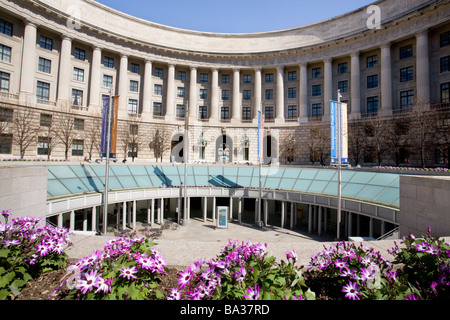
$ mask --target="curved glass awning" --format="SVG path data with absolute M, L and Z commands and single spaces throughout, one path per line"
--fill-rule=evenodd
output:
M 338 186 L 337 169 L 285 167 L 262 167 L 261 184 L 262 189 L 281 190 L 332 196 L 337 196 Z M 167 188 L 184 186 L 184 165 L 138 165 L 110 164 L 109 175 L 109 190 L 151 188 Z M 343 169 L 341 176 L 342 197 L 381 204 L 389 206 L 399 207 L 399 174 L 370 172 L 348 169 Z M 99 164 L 82 164 L 80 165 L 55 165 L 47 166 L 48 172 L 47 199 L 104 191 L 105 173 L 105 165 Z M 259 168 L 252 166 L 227 166 L 189 165 L 187 175 L 187 187 L 250 188 L 259 188 Z

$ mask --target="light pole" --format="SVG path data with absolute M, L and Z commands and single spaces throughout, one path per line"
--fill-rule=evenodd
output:
M 108 191 L 109 185 L 108 187 L 109 177 L 109 169 L 110 147 L 111 133 L 110 131 L 112 115 L 112 85 L 109 90 L 109 94 L 108 113 L 106 129 L 106 155 L 105 178 L 105 186 L 104 197 L 103 228 L 103 234 L 107 234 L 107 224 L 108 204 Z
M 187 102 L 187 106 L 185 112 L 185 127 L 184 148 L 184 152 L 183 150 L 184 156 L 184 194 L 183 215 L 183 225 L 187 225 L 188 223 L 187 208 L 187 173 L 188 151 L 189 146 L 188 142 L 188 138 L 189 118 L 189 105 Z

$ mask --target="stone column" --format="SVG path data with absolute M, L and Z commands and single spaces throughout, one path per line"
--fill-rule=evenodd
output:
M 392 114 L 392 70 L 391 53 L 391 49 L 390 44 L 386 44 L 381 47 L 381 105 L 380 103 L 381 109 L 381 114 L 387 116 Z
M 324 91 L 323 95 L 324 99 L 323 104 L 323 114 L 322 114 L 325 119 L 328 119 L 330 116 L 330 100 L 331 102 L 333 95 L 333 91 L 332 93 L 333 88 L 332 65 L 332 60 L 331 58 L 324 61 Z
M 320 206 L 318 212 L 318 236 L 321 236 L 322 232 L 322 216 L 323 210 L 322 206 Z
M 279 227 L 284 228 L 286 212 L 286 205 L 285 201 L 282 201 L 281 204 L 281 226 Z
M 203 199 L 203 219 L 205 223 L 207 220 L 207 211 L 208 199 L 209 198 L 205 197 Z
M 196 116 L 198 112 L 197 107 L 197 96 L 198 92 L 197 87 L 197 68 L 193 66 L 190 69 L 190 75 L 189 96 L 189 111 L 190 115 L 196 119 Z
M 169 120 L 174 119 L 175 113 L 175 82 L 174 84 L 175 78 L 175 67 L 173 64 L 169 64 L 168 69 L 167 85 L 166 100 L 166 120 Z
M 284 66 L 277 67 L 276 99 L 276 122 L 284 122 Z
M 313 210 L 312 205 L 309 205 L 308 220 L 308 233 L 312 233 L 312 226 L 313 214 Z
M 352 214 L 350 211 L 348 214 L 348 237 L 351 237 L 352 235 L 352 225 L 353 223 Z
M 352 119 L 356 119 L 360 118 L 361 112 L 361 106 L 360 71 L 360 56 L 359 52 L 351 54 L 351 115 L 350 115 Z
M 143 108 L 142 113 L 150 118 L 152 118 L 153 114 L 152 105 L 152 61 L 146 59 L 145 64 L 144 76 L 143 91 L 143 101 L 142 106 Z
M 127 74 L 128 68 L 128 56 L 123 54 L 122 54 L 120 59 L 119 76 L 118 83 L 119 105 L 119 112 L 120 110 L 122 114 L 127 114 L 128 112 L 127 98 L 128 86 L 128 78 Z
M 213 68 L 212 70 L 212 74 L 211 95 L 211 102 L 210 119 L 213 121 L 217 121 L 219 118 L 219 86 L 218 82 L 219 72 L 217 68 Z
M 97 217 L 96 206 L 94 206 L 93 208 L 92 206 L 91 221 L 91 231 L 96 231 L 97 227 Z
M 93 52 L 91 66 L 90 88 L 89 91 L 89 106 L 95 107 L 100 105 L 100 95 L 101 77 L 100 79 L 101 73 L 101 49 L 98 47 L 94 47 Z
M 68 103 L 68 106 L 71 105 L 70 96 L 70 80 L 72 76 L 71 63 L 71 45 L 72 39 L 64 35 L 63 34 L 62 38 L 60 58 L 60 62 L 58 80 L 58 93 L 57 102 L 64 102 Z
M 232 120 L 240 120 L 240 113 L 241 105 L 240 100 L 241 102 L 240 95 L 240 71 L 238 68 L 234 68 L 236 69 L 233 69 L 233 74 L 232 105 Z
M 300 121 L 305 124 L 308 120 L 308 83 L 307 70 L 308 68 L 307 63 L 302 63 L 300 66 L 300 82 L 299 86 L 300 90 L 300 95 L 299 93 L 300 98 L 299 109 L 300 107 L 299 113 Z
M 421 104 L 425 104 L 430 103 L 430 89 L 429 58 L 428 31 L 426 30 L 421 32 L 416 35 L 416 46 L 417 50 L 416 59 L 416 74 L 417 102 Z
M 34 74 L 36 67 L 36 46 L 37 28 L 35 24 L 31 22 L 27 21 L 25 25 L 23 45 L 22 60 L 22 64 L 20 80 L 20 94 L 32 96 L 34 91 Z
M 261 68 L 256 68 L 255 71 L 254 93 L 254 101 L 255 99 L 254 106 L 255 110 L 253 110 L 253 117 L 257 124 L 258 114 L 259 109 L 260 111 L 262 100 L 262 83 Z
M 122 230 L 125 230 L 126 229 L 127 213 L 127 202 L 124 201 L 123 203 L 122 210 Z

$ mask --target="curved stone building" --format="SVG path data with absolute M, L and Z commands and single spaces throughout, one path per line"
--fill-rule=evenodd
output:
M 99 140 L 101 123 L 102 99 L 111 95 L 117 97 L 118 121 L 116 148 L 117 159 L 179 161 L 183 160 L 185 127 L 189 124 L 188 155 L 190 162 L 257 162 L 257 145 L 258 110 L 265 114 L 265 161 L 291 162 L 296 163 L 326 162 L 329 146 L 329 100 L 336 100 L 338 89 L 342 95 L 341 101 L 348 103 L 350 124 L 365 123 L 375 118 L 394 119 L 407 113 L 415 103 L 438 106 L 445 111 L 449 103 L 450 5 L 446 0 L 380 0 L 371 5 L 319 23 L 278 31 L 242 34 L 220 34 L 185 30 L 146 21 L 114 10 L 91 0 L 0 0 L 0 21 L 1 127 L 0 158 L 68 158 L 74 160 L 99 157 Z M 448 143 L 443 137 L 427 160 L 436 166 L 447 161 Z M 375 150 L 367 146 L 360 162 L 373 163 Z M 403 157 L 414 153 L 403 149 Z

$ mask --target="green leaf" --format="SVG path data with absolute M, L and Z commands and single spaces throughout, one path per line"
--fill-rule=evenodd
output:
M 7 288 L 14 278 L 15 278 L 16 274 L 14 271 L 13 271 L 6 274 L 1 277 L 0 278 L 0 288 Z
M 1 249 L 0 250 L 0 257 L 4 257 L 4 258 L 8 257 L 8 256 L 10 252 L 10 250 L 5 248 Z

